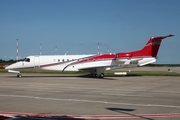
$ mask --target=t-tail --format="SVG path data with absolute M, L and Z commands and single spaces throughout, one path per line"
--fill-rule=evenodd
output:
M 175 36 L 171 34 L 166 36 L 151 37 L 145 46 L 140 50 L 129 52 L 117 53 L 116 56 L 116 62 L 117 60 L 120 64 L 123 61 L 127 61 L 125 62 L 124 63 L 124 64 L 129 65 L 136 63 L 136 65 L 134 65 L 134 66 L 138 65 L 136 66 L 144 66 L 144 65 L 152 63 L 156 61 L 157 56 L 162 40 L 168 37 Z
M 131 59 L 129 58 L 145 57 L 156 57 L 158 53 L 160 46 L 162 40 L 168 37 L 175 36 L 171 34 L 166 36 L 151 37 L 147 43 L 144 47 L 143 49 L 135 51 L 129 52 L 117 53 L 117 57 L 118 59 L 123 58 L 127 58 Z
M 140 52 L 140 55 L 145 56 L 157 57 L 158 52 L 161 44 L 162 40 L 168 37 L 175 36 L 171 34 L 170 35 L 164 36 L 155 37 L 151 37 L 147 43 L 142 50 L 138 51 Z

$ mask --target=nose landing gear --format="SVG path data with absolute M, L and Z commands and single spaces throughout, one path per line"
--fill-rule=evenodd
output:
M 21 74 L 17 74 L 17 77 L 20 78 L 23 76 Z
M 8 72 L 17 74 L 17 77 L 21 78 L 22 76 L 20 73 L 20 71 L 10 70 L 8 70 Z

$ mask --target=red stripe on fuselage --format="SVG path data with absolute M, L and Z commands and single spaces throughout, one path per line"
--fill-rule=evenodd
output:
M 78 61 L 72 64 L 79 64 L 89 62 L 95 61 L 108 60 L 112 60 L 116 58 L 116 54 L 103 54 L 101 55 L 97 55 L 93 56 L 86 58 L 88 57 L 84 58 L 83 58 Z
M 45 67 L 56 66 L 58 65 L 68 63 L 66 62 L 61 62 L 57 63 L 49 64 L 44 65 L 40 65 L 41 68 Z M 69 62 L 69 61 L 68 60 L 68 62 Z

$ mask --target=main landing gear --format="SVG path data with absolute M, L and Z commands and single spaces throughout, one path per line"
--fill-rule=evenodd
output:
M 100 73 L 102 74 L 93 74 L 94 77 L 100 78 L 104 78 L 104 73 Z
M 103 68 L 100 68 L 92 69 L 90 73 L 95 77 L 100 78 L 104 78 L 104 73 L 103 73 L 105 70 L 105 68 L 101 67 Z

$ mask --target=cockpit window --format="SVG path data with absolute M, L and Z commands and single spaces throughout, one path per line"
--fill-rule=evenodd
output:
M 22 61 L 26 62 L 30 62 L 30 58 L 26 58 Z

